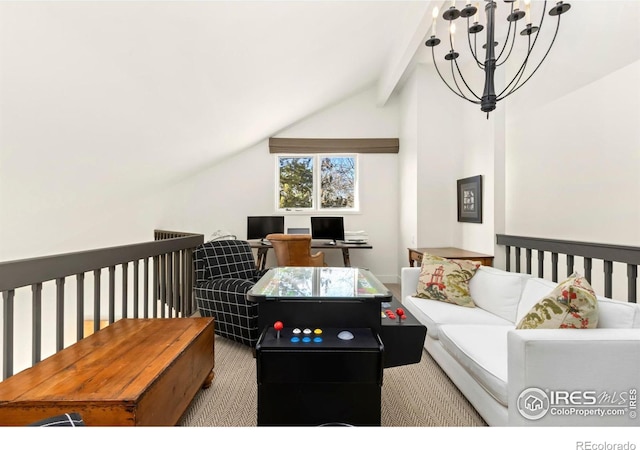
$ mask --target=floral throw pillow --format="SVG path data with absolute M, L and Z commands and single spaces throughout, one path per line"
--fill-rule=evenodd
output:
M 449 259 L 425 253 L 422 260 L 421 271 L 418 282 L 416 294 L 417 297 L 441 301 L 467 307 L 476 307 L 469 293 L 469 281 L 473 276 L 478 268 L 481 264 L 475 261 Z
M 515 328 L 520 329 L 534 329 L 539 328 L 548 329 L 571 328 L 577 329 L 596 328 L 598 321 L 598 304 L 595 292 L 585 278 L 579 274 L 575 273 L 562 282 L 552 291 L 534 305 L 531 309 L 521 320 Z

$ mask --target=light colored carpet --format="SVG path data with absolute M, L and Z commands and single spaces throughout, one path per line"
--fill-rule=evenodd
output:
M 484 421 L 428 354 L 424 350 L 421 363 L 385 369 L 383 376 L 381 419 L 381 425 L 385 427 L 465 427 L 486 426 Z M 216 335 L 215 346 L 215 377 L 210 388 L 199 392 L 184 416 L 180 425 L 187 427 L 252 427 L 257 425 L 257 388 L 255 359 L 250 348 Z

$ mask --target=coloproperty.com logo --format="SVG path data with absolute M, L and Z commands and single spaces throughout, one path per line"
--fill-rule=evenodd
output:
M 624 391 L 568 390 L 545 390 L 535 387 L 531 387 L 522 391 L 517 400 L 517 409 L 524 418 L 531 420 L 539 420 L 547 415 L 560 416 L 606 417 L 613 416 L 626 416 L 630 419 L 636 419 L 638 411 L 638 393 L 636 387 Z

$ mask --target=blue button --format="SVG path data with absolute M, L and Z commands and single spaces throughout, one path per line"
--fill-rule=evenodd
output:
M 302 341 L 306 343 L 311 342 L 311 338 L 307 336 L 306 335 L 303 339 L 302 337 Z
M 312 340 L 317 343 L 323 342 L 321 341 L 324 340 L 320 337 L 316 337 Z
M 293 343 L 296 343 L 300 341 L 300 338 L 295 336 L 291 338 L 291 342 Z

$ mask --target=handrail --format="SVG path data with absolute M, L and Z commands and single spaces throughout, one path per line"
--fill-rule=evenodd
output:
M 575 256 L 584 258 L 584 270 L 586 279 L 591 282 L 592 259 L 602 260 L 604 265 L 604 294 L 607 298 L 612 296 L 612 282 L 614 266 L 613 262 L 627 264 L 627 301 L 637 303 L 637 270 L 640 263 L 640 247 L 627 246 L 611 244 L 517 236 L 512 235 L 496 234 L 497 244 L 505 246 L 506 260 L 506 270 L 511 271 L 511 247 L 515 247 L 515 271 L 520 272 L 521 249 L 525 249 L 526 272 L 531 274 L 531 268 L 532 250 L 536 250 L 538 258 L 538 276 L 542 277 L 544 269 L 544 262 L 545 252 L 551 253 L 552 261 L 552 281 L 558 281 L 558 254 L 566 255 L 567 273 L 572 273 Z
M 153 241 L 91 250 L 4 262 L 0 262 L 0 291 L 6 291 L 33 284 L 52 280 L 132 261 L 182 250 L 186 248 L 194 248 L 203 243 L 203 235 L 192 235 L 192 236 Z
M 44 341 L 42 332 L 44 320 L 54 324 L 55 334 L 55 352 L 62 350 L 69 341 L 65 328 L 65 307 L 70 303 L 65 297 L 65 283 L 68 277 L 75 277 L 75 316 L 76 342 L 84 338 L 85 306 L 93 308 L 93 332 L 98 331 L 103 320 L 102 290 L 107 290 L 108 324 L 125 317 L 189 317 L 196 309 L 193 294 L 193 250 L 204 242 L 203 234 L 154 230 L 154 241 L 75 252 L 4 262 L 0 262 L 0 291 L 2 295 L 2 307 L 0 311 L 0 335 L 2 339 L 2 380 L 12 376 L 14 367 L 14 347 L 17 337 L 23 344 L 31 333 L 31 366 L 41 361 L 43 344 L 51 344 L 53 340 Z M 14 313 L 16 303 L 30 314 L 30 325 L 24 322 L 16 326 L 17 317 Z M 47 282 L 55 282 L 55 294 L 48 298 L 43 297 L 43 285 Z M 85 273 L 92 273 L 93 295 L 85 291 Z M 31 301 L 27 303 L 20 289 L 31 286 Z M 104 268 L 109 279 L 105 286 L 101 286 L 101 276 Z M 54 314 L 41 314 L 46 307 L 56 309 Z M 23 348 L 19 356 L 23 358 L 26 353 Z M 116 289 L 116 279 L 119 283 L 121 289 Z M 120 300 L 118 309 L 115 297 Z

